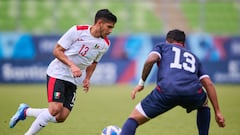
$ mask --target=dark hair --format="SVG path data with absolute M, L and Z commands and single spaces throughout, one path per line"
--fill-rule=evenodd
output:
M 107 9 L 100 9 L 102 10 L 98 10 L 95 16 L 95 22 L 96 24 L 97 20 L 101 19 L 105 19 L 105 21 L 109 21 L 115 23 L 117 22 L 117 17 Z
M 180 42 L 178 43 L 183 43 L 184 45 L 185 41 L 185 35 L 184 31 L 178 30 L 179 29 L 176 29 L 169 31 L 167 34 L 166 40 L 170 42 L 171 43 L 173 41 Z

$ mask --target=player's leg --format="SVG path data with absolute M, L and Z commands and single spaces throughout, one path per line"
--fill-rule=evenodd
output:
M 76 96 L 76 89 L 77 89 L 76 85 L 70 82 L 53 78 L 52 78 L 48 76 L 48 99 L 49 105 L 48 109 L 50 114 L 55 117 L 56 121 L 59 122 L 64 122 L 73 108 Z M 52 83 L 49 83 L 50 82 Z
M 44 127 L 49 123 L 47 122 L 57 122 L 56 117 L 55 119 L 55 115 L 57 115 L 63 108 L 63 103 L 59 102 L 55 102 L 51 101 L 50 100 L 49 105 L 48 109 L 47 109 L 43 111 L 37 116 L 35 120 L 32 124 L 28 130 L 25 134 L 26 135 L 32 135 L 37 133 Z
M 9 127 L 11 128 L 15 127 L 15 126 L 18 122 L 19 120 L 23 120 L 27 119 L 25 118 L 29 116 L 32 117 L 36 117 L 43 111 L 47 109 L 48 108 L 30 108 L 27 104 L 23 103 L 19 105 L 17 112 L 13 115 L 11 119 L 10 118 Z
M 210 109 L 207 105 L 207 100 L 204 105 L 201 107 L 197 109 L 197 124 L 199 135 L 208 135 L 210 123 L 210 118 L 211 120 L 210 113 Z
M 30 107 L 26 109 L 26 113 L 25 113 L 27 117 L 36 117 L 44 111 L 48 109 L 49 108 L 32 108 Z
M 10 120 L 9 125 L 10 128 L 16 127 L 15 126 L 18 122 L 20 120 L 24 120 L 28 117 L 36 117 L 36 119 L 39 115 L 40 114 L 44 111 L 48 110 L 48 108 L 32 108 L 27 105 L 27 104 L 21 103 L 23 104 L 20 104 L 18 109 L 16 113 L 15 112 L 15 116 L 14 114 Z
M 56 119 L 56 122 L 60 123 L 65 121 L 68 116 L 70 113 L 72 108 L 70 109 L 66 107 L 65 108 L 63 103 L 56 102 L 52 102 L 50 103 L 49 104 L 49 109 L 48 109 L 50 114 Z
M 139 125 L 143 124 L 149 120 L 142 109 L 141 104 L 140 106 L 140 102 L 132 112 L 129 117 L 124 124 L 122 128 L 121 135 L 135 135 L 136 129 Z
M 69 84 L 69 82 L 49 77 L 48 78 L 48 99 L 49 105 L 48 109 L 39 114 L 35 121 L 34 121 L 29 129 L 25 134 L 26 135 L 30 135 L 38 133 L 40 130 L 48 124 L 48 122 L 55 122 L 53 123 L 60 122 L 64 122 L 65 118 L 66 119 L 70 112 L 72 108 L 68 103 L 69 99 L 70 100 L 74 102 L 73 97 L 75 97 L 76 86 L 73 84 L 70 85 L 71 87 L 68 86 Z M 67 108 L 64 106 L 70 106 L 71 108 Z M 69 95 L 68 91 L 72 92 Z M 67 102 L 67 103 L 64 102 L 68 101 Z M 65 105 L 65 104 L 67 104 L 69 105 Z
M 138 126 L 145 123 L 151 119 L 156 117 L 161 114 L 176 106 L 171 104 L 172 101 L 171 100 L 175 98 L 173 97 L 164 95 L 164 94 L 159 91 L 160 90 L 155 89 L 137 105 L 127 120 L 123 125 L 121 135 L 135 135 L 136 129 Z
M 31 126 L 25 134 L 26 135 L 33 135 L 37 133 L 51 121 L 52 122 L 57 122 L 54 116 L 50 114 L 49 110 L 47 109 L 45 110 L 38 115 L 38 116 L 32 124 Z
M 202 89 L 201 93 L 197 94 L 198 95 L 193 95 L 185 97 L 184 96 L 181 100 L 181 106 L 187 109 L 188 114 L 189 113 L 193 110 L 197 110 L 197 126 L 199 134 L 200 135 L 208 135 L 209 130 L 210 118 L 210 109 L 207 105 L 207 96 L 206 94 Z
M 66 112 L 62 110 L 64 110 L 63 103 L 55 102 L 50 102 L 49 104 L 49 108 L 45 110 L 41 113 L 38 116 L 32 124 L 31 126 L 25 134 L 26 135 L 32 135 L 37 133 L 49 123 L 47 122 L 55 122 L 53 123 L 60 122 L 64 122 L 62 121 L 58 121 L 56 120 L 56 116 L 57 116 L 63 113 L 63 112 L 68 114 L 65 114 L 65 117 L 66 115 L 67 117 L 70 112 L 69 110 Z

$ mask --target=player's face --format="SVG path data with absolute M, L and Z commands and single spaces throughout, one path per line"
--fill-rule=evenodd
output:
M 111 33 L 114 27 L 115 23 L 111 22 L 106 22 L 102 21 L 102 23 L 100 25 L 100 37 L 104 38 Z

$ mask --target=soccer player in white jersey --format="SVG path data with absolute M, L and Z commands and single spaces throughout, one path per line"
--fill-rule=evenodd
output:
M 26 135 L 33 135 L 39 132 L 42 128 L 46 126 L 48 122 L 59 123 L 64 122 L 70 113 L 74 104 L 75 99 L 76 95 L 77 83 L 74 79 L 81 77 L 83 71 L 86 72 L 85 78 L 83 78 L 82 84 L 84 92 L 88 92 L 90 84 L 90 79 L 95 69 L 97 64 L 108 49 L 110 45 L 110 42 L 107 37 L 112 31 L 117 21 L 117 17 L 107 9 L 102 9 L 96 12 L 94 25 L 75 25 L 68 30 L 60 39 L 57 43 L 53 51 L 54 56 L 56 57 L 50 64 L 47 70 L 47 92 L 49 107 L 41 109 L 39 108 L 30 108 L 27 104 L 21 103 L 17 111 L 12 117 L 9 124 L 10 128 L 12 128 L 16 125 L 19 120 L 25 120 L 27 116 L 31 116 L 36 117 L 35 121 L 33 122 L 31 126 L 25 134 Z

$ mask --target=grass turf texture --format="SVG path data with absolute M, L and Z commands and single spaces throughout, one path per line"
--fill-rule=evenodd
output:
M 138 94 L 135 100 L 130 100 L 130 92 L 134 86 L 128 85 L 116 85 L 112 86 L 92 86 L 89 93 L 84 93 L 79 87 L 75 105 L 68 119 L 64 123 L 56 124 L 49 123 L 38 135 L 64 135 L 68 134 L 75 135 L 100 135 L 103 128 L 109 125 L 117 125 L 121 127 L 133 108 L 154 86 L 152 85 L 147 86 L 144 91 Z M 8 124 L 10 118 L 15 112 L 19 104 L 23 102 L 28 104 L 32 107 L 47 107 L 46 89 L 45 85 L 26 85 L 18 84 L 19 85 L 8 84 L 10 85 L 2 84 L 0 86 L 0 108 L 1 106 L 0 114 L 0 135 L 22 135 L 30 126 L 34 119 L 29 117 L 24 122 L 20 121 L 13 129 L 10 129 Z M 174 135 L 197 134 L 196 121 L 196 111 L 189 114 L 186 114 L 184 109 L 177 107 L 138 128 L 137 135 L 154 135 L 158 134 L 167 135 Z M 214 120 L 213 109 L 211 109 L 212 115 L 210 131 L 210 135 L 239 135 L 240 131 L 239 127 L 240 123 L 239 112 L 240 114 L 240 97 L 239 99 L 240 91 L 240 85 L 216 85 L 220 106 L 225 117 L 227 126 L 223 129 L 218 127 Z

